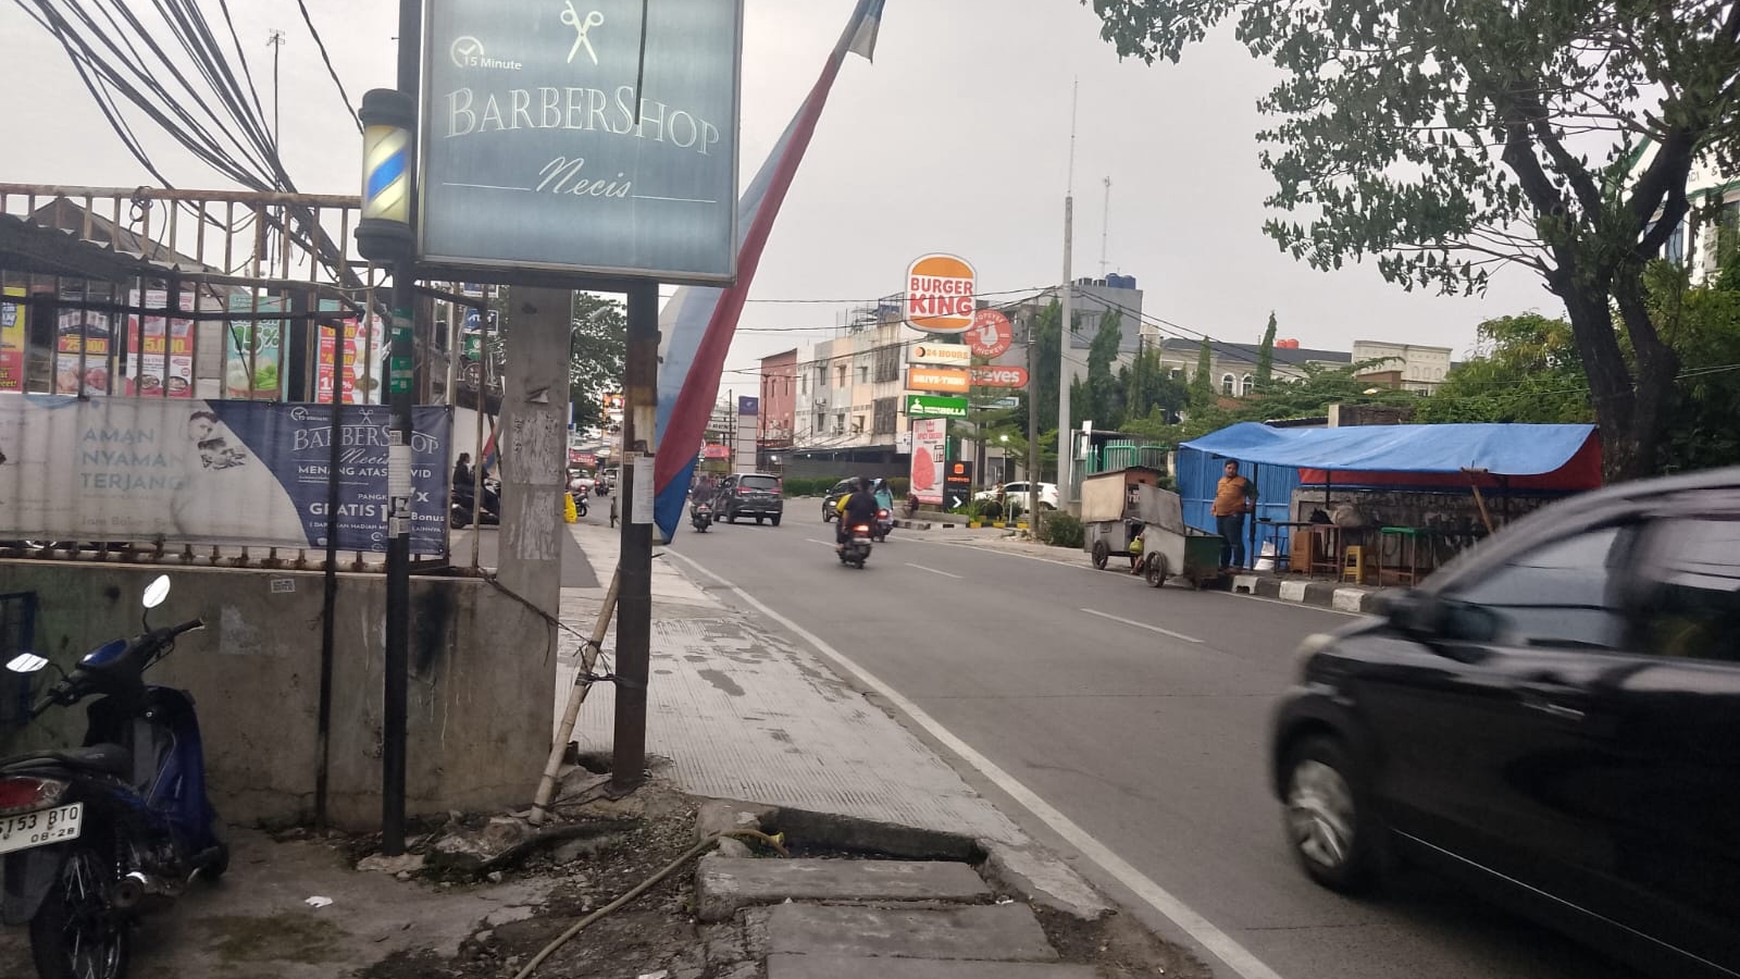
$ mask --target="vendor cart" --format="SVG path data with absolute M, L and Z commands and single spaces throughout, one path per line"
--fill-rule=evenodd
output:
M 1172 528 L 1150 523 L 1143 533 L 1143 548 L 1145 556 L 1142 567 L 1143 576 L 1151 586 L 1159 587 L 1172 577 L 1187 581 L 1194 589 L 1217 580 L 1223 575 L 1220 563 L 1224 541 L 1222 537 L 1180 525 Z
M 1158 484 L 1163 475 L 1160 470 L 1144 467 L 1130 467 L 1083 477 L 1081 484 L 1082 518 L 1084 529 L 1084 547 L 1096 568 L 1104 569 L 1112 555 L 1127 557 L 1132 525 L 1162 523 L 1182 529 L 1180 503 L 1176 494 L 1158 488 Z

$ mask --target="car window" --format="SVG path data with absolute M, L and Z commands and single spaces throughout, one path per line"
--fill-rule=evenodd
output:
M 777 491 L 780 483 L 776 477 L 768 476 L 744 476 L 741 481 L 742 486 L 751 489 L 765 491 Z
M 1490 573 L 1446 596 L 1454 602 L 1474 606 L 1489 614 L 1495 636 L 1458 636 L 1528 646 L 1591 646 L 1617 649 L 1624 641 L 1624 619 L 1614 587 L 1616 559 L 1627 536 L 1622 527 L 1607 527 L 1553 542 L 1510 560 Z
M 854 488 L 854 482 L 850 480 L 843 480 L 835 484 L 831 492 L 835 494 L 841 494 L 849 492 Z
M 1740 521 L 1697 518 L 1657 521 L 1648 531 L 1636 594 L 1638 652 L 1659 656 L 1740 662 Z

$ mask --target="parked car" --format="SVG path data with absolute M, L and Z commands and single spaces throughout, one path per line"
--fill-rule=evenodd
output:
M 715 517 L 735 524 L 740 517 L 753 516 L 758 524 L 768 521 L 778 527 L 783 514 L 782 483 L 777 475 L 755 473 L 751 474 L 734 474 L 726 477 L 720 484 L 714 509 Z
M 822 505 L 822 514 L 824 522 L 830 522 L 836 518 L 837 514 L 836 507 L 841 500 L 855 490 L 857 482 L 856 477 L 839 480 L 825 495 Z
M 1306 874 L 1329 888 L 1355 891 L 1401 860 L 1443 871 L 1653 972 L 1674 976 L 1740 976 L 1740 468 L 1623 485 L 1553 505 L 1515 525 L 1388 604 L 1387 613 L 1305 641 L 1298 684 L 1278 704 L 1272 735 L 1273 789 L 1281 799 L 1289 841 Z
M 1029 484 L 1024 481 L 1006 483 L 994 488 L 976 493 L 974 499 L 981 502 L 988 501 L 1005 500 L 1010 497 L 1014 498 L 1019 506 L 1025 507 L 1030 494 Z M 1056 509 L 1058 505 L 1058 492 L 1056 484 L 1041 482 L 1039 486 L 1039 505 L 1041 509 Z

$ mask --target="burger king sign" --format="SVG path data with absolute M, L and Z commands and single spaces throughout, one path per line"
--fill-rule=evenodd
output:
M 949 254 L 929 254 L 918 259 L 909 266 L 906 285 L 906 322 L 917 330 L 938 334 L 961 334 L 972 328 L 976 309 L 976 275 L 973 266 L 964 259 Z

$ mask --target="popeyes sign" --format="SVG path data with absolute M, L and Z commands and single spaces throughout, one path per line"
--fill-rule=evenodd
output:
M 936 334 L 963 334 L 973 326 L 976 307 L 976 274 L 972 265 L 962 258 L 946 254 L 929 254 L 918 259 L 909 266 L 906 285 L 905 321 L 915 329 Z

